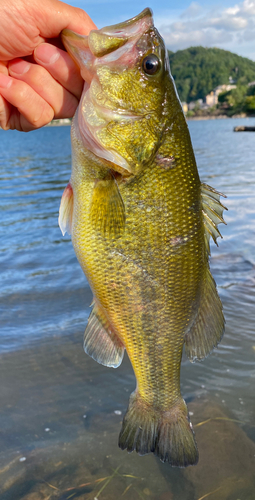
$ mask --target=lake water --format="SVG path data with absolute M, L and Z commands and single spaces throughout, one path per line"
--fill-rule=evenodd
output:
M 227 195 L 228 212 L 224 215 L 228 226 L 220 226 L 224 239 L 219 242 L 219 249 L 212 244 L 211 268 L 223 303 L 226 320 L 226 333 L 218 349 L 202 363 L 192 364 L 184 357 L 181 376 L 182 392 L 187 402 L 196 434 L 200 456 L 199 465 L 184 470 L 173 468 L 150 455 L 143 457 L 121 451 L 117 446 L 118 436 L 130 394 L 136 385 L 128 358 L 116 371 L 97 364 L 82 351 L 83 336 L 92 297 L 88 284 L 78 264 L 69 237 L 63 238 L 57 223 L 60 198 L 70 176 L 70 127 L 45 128 L 28 134 L 0 130 L 1 225 L 0 232 L 0 484 L 1 500 L 70 500 L 117 499 L 132 500 L 255 500 L 255 133 L 233 133 L 233 126 L 254 123 L 255 119 L 228 119 L 189 122 L 201 179 Z

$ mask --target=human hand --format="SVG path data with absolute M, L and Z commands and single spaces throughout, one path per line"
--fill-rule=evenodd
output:
M 29 131 L 44 126 L 54 118 L 61 118 L 72 117 L 78 104 L 81 95 L 83 84 L 79 69 L 68 54 L 60 48 L 61 44 L 59 34 L 65 27 L 86 36 L 91 29 L 95 29 L 95 25 L 86 13 L 80 9 L 73 7 L 56 0 L 0 0 L 0 126 L 4 129 L 16 129 L 22 131 Z

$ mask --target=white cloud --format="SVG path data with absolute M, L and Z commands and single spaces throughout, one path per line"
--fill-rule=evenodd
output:
M 182 13 L 180 17 L 183 18 L 194 18 L 198 16 L 201 12 L 202 11 L 202 7 L 196 2 L 192 2 L 190 6 Z
M 172 50 L 177 50 L 186 48 L 190 46 L 195 46 L 199 45 L 206 46 L 215 46 L 220 44 L 218 43 L 225 43 L 230 41 L 229 35 L 223 30 L 208 29 L 206 30 L 193 30 L 189 32 L 170 32 L 164 34 L 164 38 L 167 46 Z
M 252 0 L 244 0 L 244 1 L 241 5 L 240 11 L 249 15 L 255 15 L 255 2 Z
M 226 9 L 225 12 L 228 16 L 228 14 L 231 15 L 236 15 L 240 10 L 239 6 L 237 4 L 236 6 Z
M 218 18 L 213 18 L 209 20 L 210 25 L 217 29 L 224 29 L 227 31 L 237 31 L 242 30 L 247 27 L 248 23 L 247 19 L 244 18 L 239 16 L 240 17 L 234 16 L 222 16 Z
M 167 19 L 161 20 L 161 27 L 158 23 L 159 32 L 163 35 L 168 48 L 173 51 L 186 48 L 193 45 L 215 46 L 241 54 L 251 58 L 255 59 L 255 47 L 251 42 L 250 47 L 246 44 L 255 39 L 255 0 L 246 0 L 226 9 L 218 7 L 211 10 L 202 7 L 196 2 L 192 2 L 188 8 L 176 19 Z M 244 50 L 242 54 L 242 45 Z

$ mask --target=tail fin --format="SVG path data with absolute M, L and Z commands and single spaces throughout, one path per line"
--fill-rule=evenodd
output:
M 160 411 L 146 404 L 136 391 L 131 396 L 128 410 L 124 418 L 119 438 L 119 447 L 124 450 L 125 448 L 129 452 L 135 451 L 140 455 L 144 455 L 152 452 L 164 462 L 168 462 L 171 466 L 185 467 L 189 465 L 195 465 L 198 461 L 198 453 L 193 431 L 189 419 L 186 404 L 181 398 L 176 405 L 167 411 Z

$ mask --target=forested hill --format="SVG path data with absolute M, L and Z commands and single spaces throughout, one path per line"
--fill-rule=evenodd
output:
M 205 48 L 200 46 L 198 47 L 191 47 L 187 49 L 178 51 L 174 53 L 169 50 L 169 55 L 171 71 L 174 78 L 181 102 L 189 102 L 193 100 L 202 99 L 217 86 L 229 83 L 230 76 L 236 84 L 245 85 L 255 80 L 255 63 L 249 59 L 237 55 L 228 51 L 216 48 Z

